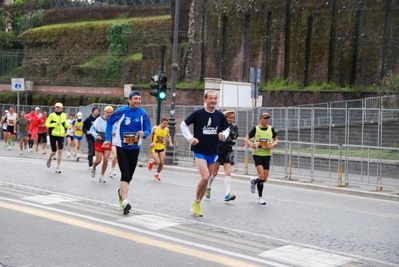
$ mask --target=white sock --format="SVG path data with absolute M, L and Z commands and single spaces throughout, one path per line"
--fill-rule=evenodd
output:
M 230 193 L 231 177 L 232 176 L 225 176 L 224 183 L 225 184 L 226 196 L 229 192 Z
M 208 189 L 211 189 L 211 186 L 215 178 L 215 176 L 213 175 L 211 175 L 209 180 L 208 183 Z

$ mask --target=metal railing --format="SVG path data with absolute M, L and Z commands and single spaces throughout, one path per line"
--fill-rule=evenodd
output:
M 394 186 L 398 179 L 397 159 L 399 143 L 399 109 L 388 109 L 384 106 L 371 108 L 352 108 L 346 107 L 332 108 L 330 103 L 328 107 L 280 107 L 248 109 L 236 109 L 236 123 L 238 127 L 239 136 L 234 150 L 237 164 L 233 169 L 234 172 L 251 175 L 256 175 L 250 152 L 245 147 L 244 138 L 254 126 L 258 124 L 258 114 L 266 111 L 271 114 L 270 124 L 277 130 L 280 144 L 275 150 L 272 162 L 271 171 L 289 178 L 296 177 L 306 177 L 311 180 L 316 179 L 336 179 L 341 176 L 339 183 L 356 182 L 381 186 Z M 173 151 L 173 163 L 185 166 L 193 166 L 194 160 L 190 146 L 181 134 L 179 125 L 190 113 L 204 106 L 175 106 L 175 147 Z M 108 103 L 94 103 L 88 106 L 74 107 L 63 107 L 66 114 L 82 112 L 85 118 L 91 114 L 91 110 L 95 105 L 101 112 Z M 154 126 L 157 115 L 157 105 L 142 105 L 148 112 Z M 142 147 L 141 160 L 147 160 L 149 156 L 149 141 L 145 140 Z M 162 105 L 161 116 L 169 117 L 170 106 Z M 86 154 L 87 148 L 86 139 L 82 139 L 81 152 Z M 20 105 L 19 110 L 28 111 L 36 106 Z M 54 110 L 54 106 L 38 106 L 43 110 L 50 112 Z M 11 105 L 5 104 L 0 104 L 0 110 L 2 114 Z M 373 99 L 373 104 L 382 103 L 391 98 L 383 98 L 379 101 Z M 373 151 L 369 157 L 359 152 L 363 151 Z M 365 99 L 363 103 L 371 103 L 369 99 Z M 124 105 L 112 105 L 116 108 Z M 358 155 L 351 155 L 357 150 Z M 349 149 L 352 153 L 346 154 Z M 376 179 L 372 177 L 382 177 Z

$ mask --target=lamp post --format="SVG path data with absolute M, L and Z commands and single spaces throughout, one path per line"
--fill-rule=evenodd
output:
M 175 124 L 176 126 L 175 117 L 175 108 L 176 88 L 177 72 L 178 68 L 177 59 L 178 37 L 179 19 L 180 4 L 180 0 L 175 0 L 175 14 L 174 25 L 173 48 L 173 53 L 172 74 L 171 99 L 171 103 L 169 123 L 168 127 L 170 135 L 172 139 L 173 144 L 175 144 L 175 139 L 174 141 L 175 133 Z M 173 152 L 171 149 L 167 149 L 166 152 L 165 164 L 169 164 L 169 165 L 173 164 Z

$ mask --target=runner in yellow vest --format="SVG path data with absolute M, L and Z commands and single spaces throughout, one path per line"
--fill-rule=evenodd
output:
M 267 180 L 269 172 L 271 155 L 272 155 L 272 150 L 278 143 L 277 133 L 273 127 L 268 124 L 270 117 L 269 113 L 265 112 L 259 116 L 259 124 L 253 128 L 245 138 L 246 144 L 253 149 L 252 153 L 257 172 L 259 177 L 251 179 L 251 192 L 255 194 L 255 186 L 257 186 L 258 192 L 258 204 L 262 205 L 266 205 L 266 202 L 262 196 L 264 184 Z M 251 142 L 251 138 L 254 138 L 254 142 Z
M 83 116 L 82 112 L 78 112 L 77 115 L 77 119 L 74 120 L 72 126 L 73 124 L 74 152 L 74 159 L 75 161 L 79 161 L 79 151 L 82 139 L 83 139 L 83 126 L 84 122 L 83 120 Z
M 169 121 L 167 118 L 163 117 L 161 121 L 159 126 L 154 126 L 149 137 L 151 141 L 150 145 L 152 158 L 150 158 L 148 165 L 148 170 L 152 170 L 153 165 L 157 165 L 157 171 L 153 177 L 157 180 L 161 180 L 159 175 L 163 168 L 166 153 L 165 155 L 166 139 L 168 142 L 170 147 L 173 147 L 172 139 L 169 133 L 169 129 L 167 127 Z

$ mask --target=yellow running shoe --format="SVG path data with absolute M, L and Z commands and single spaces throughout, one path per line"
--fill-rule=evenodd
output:
M 203 214 L 200 209 L 200 202 L 194 201 L 192 205 L 191 211 L 193 214 L 194 215 L 201 217 L 203 217 Z

